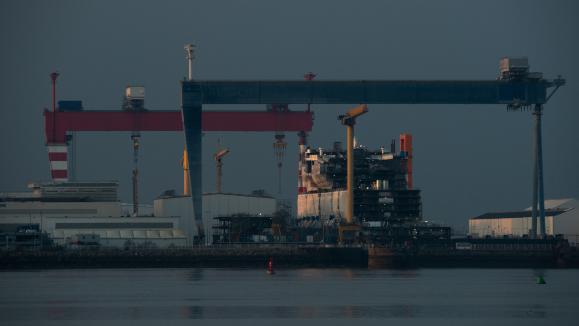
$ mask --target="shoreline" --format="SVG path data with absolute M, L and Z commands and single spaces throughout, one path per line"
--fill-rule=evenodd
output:
M 382 250 L 378 252 L 374 248 L 356 247 L 296 247 L 248 247 L 244 248 L 210 247 L 165 250 L 153 249 L 131 250 L 113 250 L 93 249 L 71 250 L 17 251 L 8 251 L 0 252 L 0 270 L 47 269 L 84 268 L 186 268 L 190 267 L 223 268 L 265 267 L 267 261 L 271 256 L 276 267 L 291 268 L 463 268 L 579 268 L 579 256 L 576 251 L 563 254 L 553 251 L 532 251 L 528 252 L 506 251 L 499 252 L 487 251 L 473 251 L 445 250 L 418 252 Z

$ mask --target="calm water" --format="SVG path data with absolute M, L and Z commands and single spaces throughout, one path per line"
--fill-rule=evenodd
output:
M 579 325 L 579 270 L 471 269 L 372 270 L 340 269 L 304 269 L 278 270 L 276 275 L 267 275 L 264 270 L 248 269 L 93 269 L 89 270 L 61 270 L 0 272 L 0 324 L 10 325 L 192 325 L 201 323 L 220 325 L 301 325 L 384 324 L 443 325 L 465 324 L 496 325 L 544 325 L 556 321 L 558 325 Z M 537 285 L 534 280 L 538 274 L 545 276 L 547 285 Z

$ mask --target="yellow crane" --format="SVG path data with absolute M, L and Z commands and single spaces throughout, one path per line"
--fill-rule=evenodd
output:
M 358 117 L 368 112 L 367 104 L 363 104 L 349 110 L 344 115 L 340 115 L 338 118 L 345 127 L 346 125 L 347 137 L 347 193 L 346 198 L 345 221 L 339 228 L 340 243 L 348 239 L 354 240 L 356 234 L 360 231 L 360 227 L 354 217 L 354 126 Z
M 222 160 L 224 156 L 225 156 L 231 151 L 227 148 L 219 150 L 214 154 L 214 158 L 216 162 L 216 192 L 221 194 L 222 190 L 222 168 L 223 164 Z
M 214 158 L 216 162 L 217 171 L 216 190 L 217 193 L 221 193 L 222 189 L 221 185 L 222 183 L 222 168 L 223 164 L 222 159 L 231 151 L 227 148 L 216 151 Z M 189 166 L 187 152 L 185 147 L 183 151 L 183 156 L 181 162 L 183 169 L 183 196 L 191 196 L 190 182 L 189 177 Z
M 181 166 L 182 164 L 184 174 L 183 175 L 183 195 L 186 196 L 191 196 L 190 182 L 189 175 L 189 165 L 186 147 L 184 147 L 182 160 L 181 161 Z

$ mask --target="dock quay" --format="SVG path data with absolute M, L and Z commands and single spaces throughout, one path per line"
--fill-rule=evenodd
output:
M 309 246 L 251 246 L 233 247 L 225 246 L 198 247 L 179 249 L 154 249 L 110 250 L 104 249 L 13 251 L 0 252 L 0 269 L 30 269 L 75 268 L 170 268 L 193 267 L 221 267 L 225 268 L 234 267 L 264 267 L 269 258 L 273 259 L 275 265 L 281 267 L 367 267 L 367 250 L 362 247 L 331 247 Z
M 579 268 L 579 253 L 576 247 L 538 247 L 521 250 L 522 246 L 487 245 L 479 249 L 468 250 L 451 247 L 429 247 L 391 248 L 372 246 L 269 245 L 232 245 L 163 249 L 144 248 L 123 250 L 104 248 L 86 248 L 78 250 L 55 249 L 10 251 L 0 251 L 0 269 L 6 270 L 21 269 L 97 268 L 179 268 L 196 267 L 219 268 L 260 268 L 265 266 L 269 259 L 272 259 L 276 267 L 283 268 Z

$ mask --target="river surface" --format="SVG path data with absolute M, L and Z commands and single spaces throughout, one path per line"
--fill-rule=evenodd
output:
M 114 269 L 7 271 L 0 272 L 0 325 L 196 325 L 200 324 L 221 325 L 399 325 L 535 325 L 579 325 L 579 270 L 485 269 L 419 269 L 415 270 L 321 269 L 283 269 L 270 276 L 262 269 Z M 535 284 L 538 275 L 545 277 L 546 285 Z

